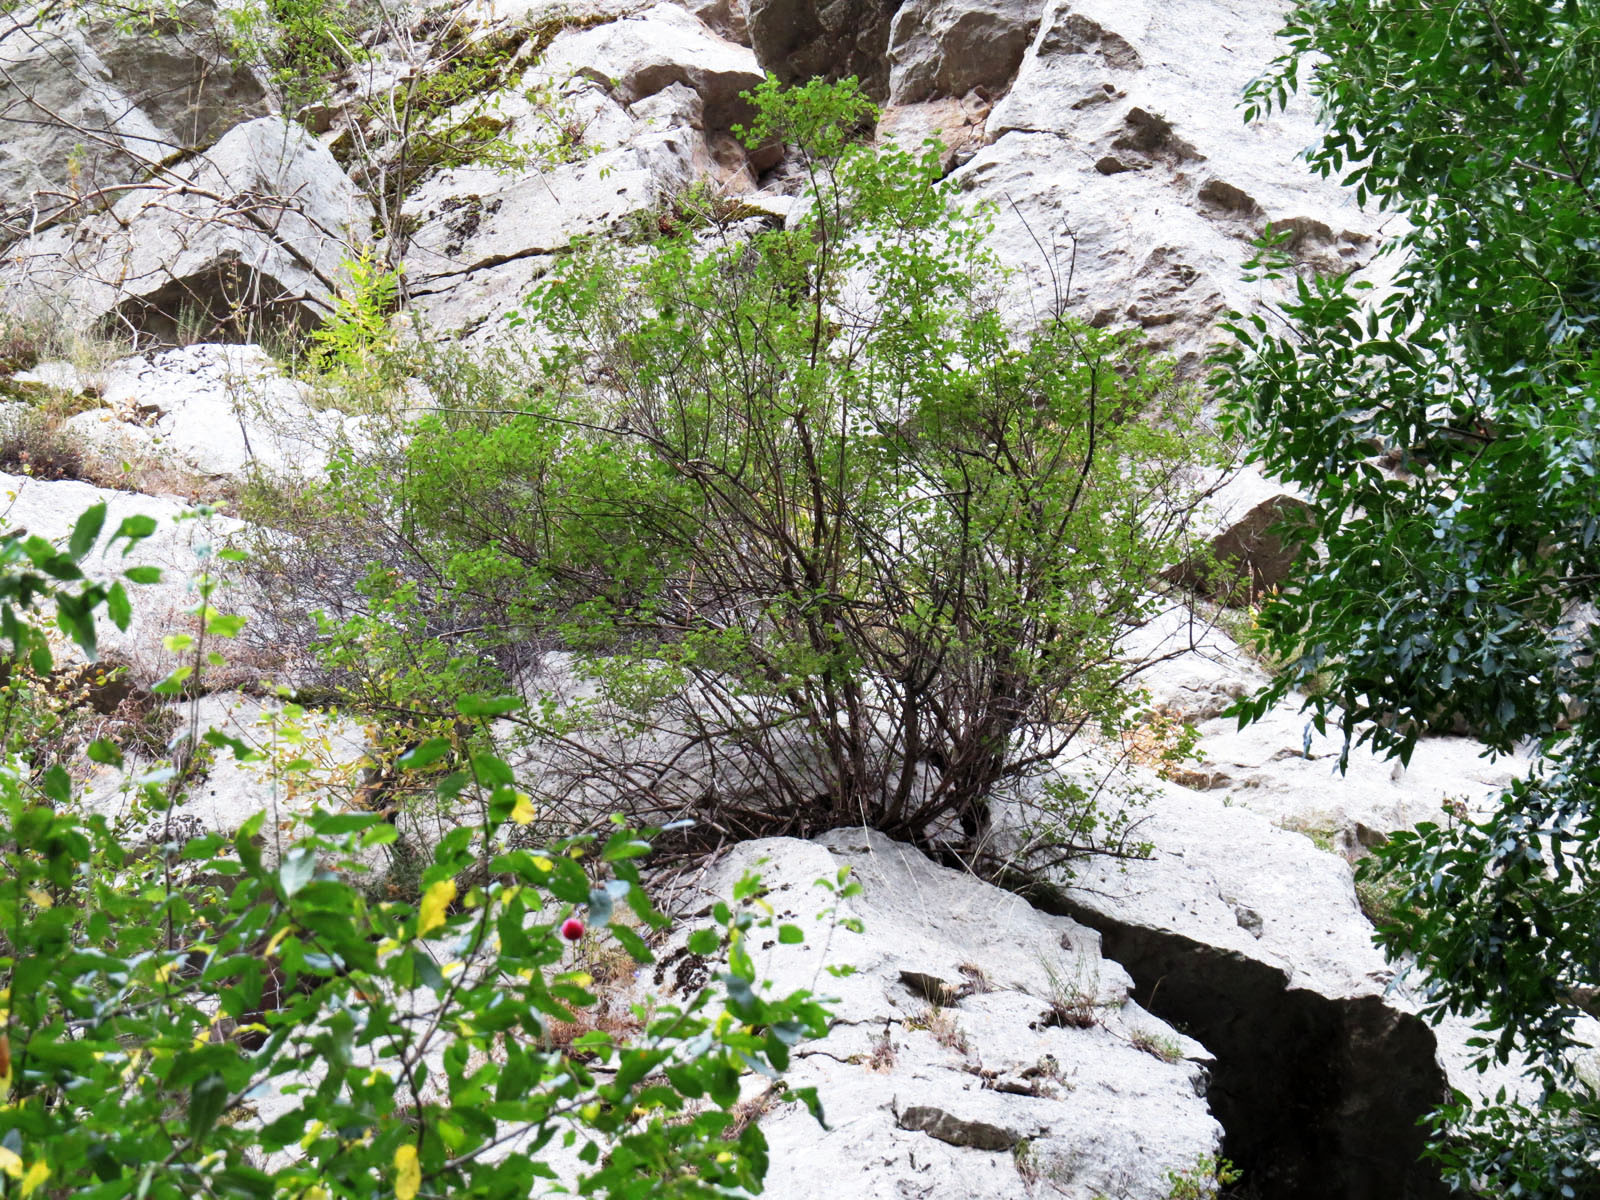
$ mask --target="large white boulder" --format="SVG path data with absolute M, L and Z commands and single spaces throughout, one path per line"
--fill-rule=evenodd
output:
M 1047 1181 L 1050 1194 L 1083 1200 L 1107 1194 L 1152 1200 L 1169 1196 L 1168 1172 L 1183 1172 L 1217 1149 L 1220 1130 L 1206 1108 L 1205 1050 L 1127 1000 L 1128 979 L 1118 965 L 1101 957 L 1097 936 L 1075 921 L 1038 912 L 1019 897 L 934 863 L 913 848 L 861 829 L 841 829 L 811 843 L 777 838 L 738 845 L 697 883 L 685 907 L 727 896 L 745 870 L 758 870 L 777 919 L 801 925 L 808 941 L 795 947 L 761 935 L 753 943 L 758 972 L 780 994 L 805 986 L 835 997 L 838 1020 L 828 1038 L 797 1050 L 789 1082 L 818 1088 L 830 1128 L 820 1128 L 802 1108 L 775 1108 L 762 1121 L 772 1152 L 765 1194 L 780 1200 L 812 1200 L 823 1177 L 848 1181 L 851 1196 L 1016 1197 Z M 653 975 L 657 988 L 695 978 L 693 957 L 681 950 L 664 955 Z M 861 893 L 839 901 L 815 884 L 835 880 L 846 866 Z M 836 978 L 829 967 L 852 966 L 855 973 Z M 1076 1016 L 1064 1024 L 1051 1014 L 1065 1008 Z M 859 934 L 835 923 L 859 919 Z
M 109 210 L 72 226 L 54 226 L 14 246 L 10 263 L 0 274 L 10 309 L 55 311 L 66 323 L 84 328 L 102 322 L 161 340 L 175 340 L 180 330 L 235 335 L 259 330 L 267 319 L 302 325 L 330 311 L 329 297 L 347 276 L 343 263 L 371 237 L 371 207 L 326 149 L 299 127 L 276 117 L 263 117 L 236 127 L 208 150 L 160 172 L 126 192 Z
M 1360 909 L 1348 862 L 1217 792 L 1199 793 L 1169 784 L 1151 784 L 1160 791 L 1138 833 L 1154 846 L 1149 859 L 1128 861 L 1093 860 L 1079 866 L 1061 907 L 1101 932 L 1106 954 L 1131 972 L 1138 1002 L 1197 1037 L 1216 1058 L 1210 1095 L 1213 1111 L 1229 1132 L 1224 1149 L 1263 1194 L 1332 1199 L 1349 1196 L 1445 1197 L 1449 1194 L 1431 1166 L 1419 1161 L 1425 1134 L 1415 1123 L 1454 1087 L 1479 1095 L 1527 1086 L 1512 1067 L 1481 1075 L 1470 1069 L 1469 1021 L 1454 1018 L 1435 1028 L 1417 1015 L 1420 1003 L 1373 943 L 1371 926 Z
M 143 515 L 156 519 L 156 532 L 127 553 L 127 542 L 118 542 L 114 550 L 94 552 L 82 565 L 88 574 L 117 579 L 131 566 L 156 566 L 163 572 L 159 584 L 126 585 L 132 601 L 132 617 L 128 630 L 120 631 L 103 617 L 98 624 L 100 653 L 133 662 L 142 674 L 157 679 L 169 669 L 161 643 L 167 633 L 192 629 L 188 611 L 201 602 L 195 582 L 208 572 L 215 578 L 227 568 L 216 556 L 238 536 L 242 523 L 222 515 L 198 515 L 185 501 L 95 487 L 75 480 L 45 481 L 0 472 L 0 526 L 57 541 L 65 541 L 83 512 L 102 501 L 108 506 L 103 541 L 128 517 Z M 74 653 L 64 646 L 68 659 Z
M 266 93 L 252 70 L 231 60 L 227 50 L 226 15 L 208 0 L 189 0 L 129 24 L 108 8 L 85 20 L 86 8 L 27 4 L 0 12 L 0 198 L 0 244 L 11 241 L 76 197 L 144 179 L 149 164 L 217 140 L 235 123 L 266 112 Z
M 1282 19 L 1279 6 L 1203 0 L 1178 6 L 1098 0 L 1050 0 L 1008 93 L 997 102 L 986 126 L 989 143 L 958 175 L 973 196 L 998 206 L 994 249 L 1023 272 L 1033 311 L 1042 318 L 1060 305 L 1099 324 L 1135 326 L 1146 344 L 1175 354 L 1186 369 L 1196 372 L 1220 315 L 1230 307 L 1246 308 L 1277 293 L 1242 279 L 1242 266 L 1267 221 L 1294 234 L 1290 249 L 1307 269 L 1346 272 L 1367 263 L 1380 241 L 1381 219 L 1358 208 L 1353 192 L 1311 177 L 1298 156 L 1318 135 L 1309 104 L 1298 100 L 1284 113 L 1246 127 L 1239 112 L 1242 89 L 1280 50 L 1273 36 Z
M 410 292 L 423 319 L 435 328 L 451 332 L 497 331 L 499 318 L 512 309 L 577 236 L 650 234 L 659 213 L 702 178 L 728 194 L 753 190 L 755 181 L 744 151 L 728 132 L 730 124 L 749 119 L 749 109 L 738 96 L 763 79 L 750 50 L 720 38 L 681 7 L 659 4 L 635 15 L 560 32 L 524 79 L 559 94 L 565 124 L 579 136 L 571 160 L 509 173 L 469 166 L 442 171 L 408 196 L 403 213 L 415 230 L 408 238 L 404 258 Z M 513 95 L 500 108 L 511 141 L 530 144 L 549 138 L 549 111 Z
M 1267 481 L 1255 468 L 1246 466 L 1229 472 L 1219 472 L 1205 485 L 1206 495 L 1196 513 L 1192 527 L 1202 543 L 1199 551 L 1169 573 L 1172 579 L 1230 604 L 1252 601 L 1286 581 L 1299 554 L 1299 547 L 1284 530 L 1311 512 L 1311 506 L 1293 489 Z
M 960 97 L 978 87 L 997 97 L 1010 84 L 1035 34 L 1040 12 L 1037 0 L 911 0 L 897 8 L 890 27 L 887 53 L 890 64 L 889 103 L 899 105 L 946 97 Z
M 86 449 L 111 461 L 121 459 L 148 469 L 156 463 L 204 479 L 241 480 L 256 471 L 271 477 L 314 477 L 320 475 L 332 449 L 360 436 L 360 420 L 331 409 L 313 407 L 310 386 L 287 377 L 260 346 L 200 344 L 117 361 L 106 370 L 101 388 L 102 405 L 67 419 L 66 430 Z

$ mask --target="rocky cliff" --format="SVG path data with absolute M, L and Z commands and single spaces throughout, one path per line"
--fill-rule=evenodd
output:
M 491 352 L 513 335 L 503 317 L 581 236 L 626 239 L 695 197 L 733 228 L 782 225 L 800 183 L 779 147 L 749 152 L 730 131 L 751 116 L 742 94 L 764 78 L 856 73 L 881 106 L 876 138 L 939 141 L 949 179 L 995 215 L 991 245 L 1014 271 L 1009 306 L 1021 323 L 1068 310 L 1097 325 L 1128 326 L 1195 380 L 1222 313 L 1268 301 L 1279 284 L 1246 281 L 1243 265 L 1269 223 L 1305 271 L 1375 270 L 1389 221 L 1296 161 L 1317 130 L 1305 107 L 1245 126 L 1238 94 L 1272 57 L 1279 7 L 1270 0 L 906 0 L 688 0 L 684 6 L 601 0 L 580 8 L 516 0 L 389 14 L 368 33 L 365 57 L 291 122 L 264 66 L 239 61 L 200 0 L 152 30 L 15 10 L 0 33 L 0 179 L 6 180 L 0 298 L 11 327 L 54 331 L 42 361 L 9 361 L 5 420 L 13 431 L 54 405 L 71 462 L 50 471 L 33 450 L 8 460 L 9 523 L 56 538 L 94 497 L 109 494 L 116 512 L 177 513 L 186 499 L 229 500 L 252 471 L 310 474 L 364 429 L 253 345 L 333 313 L 362 251 L 403 270 L 405 322 L 428 338 Z M 864 830 L 739 846 L 694 886 L 715 896 L 742 864 L 764 856 L 769 888 L 803 914 L 811 879 L 852 863 L 865 889 L 853 908 L 867 932 L 827 943 L 829 960 L 859 968 L 839 985 L 838 1027 L 797 1059 L 796 1074 L 824 1095 L 830 1128 L 781 1107 L 762 1116 L 774 1148 L 769 1194 L 882 1196 L 1166 1197 L 1207 1156 L 1227 1155 L 1243 1170 L 1249 1196 L 1437 1197 L 1414 1122 L 1451 1086 L 1484 1086 L 1463 1073 L 1465 1027 L 1425 1025 L 1402 977 L 1376 952 L 1349 865 L 1386 832 L 1469 805 L 1511 772 L 1465 737 L 1428 740 L 1407 769 L 1358 758 L 1339 775 L 1337 748 L 1304 727 L 1291 706 L 1241 732 L 1223 710 L 1265 677 L 1222 626 L 1186 608 L 1152 629 L 1151 705 L 1197 730 L 1200 759 L 1162 776 L 1132 768 L 1154 795 L 1141 818 L 1147 856 L 1087 861 L 1024 900 Z M 1267 527 L 1294 499 L 1247 475 L 1218 490 L 1211 513 L 1218 555 L 1247 565 L 1252 588 L 1270 586 L 1287 566 Z M 495 102 L 453 92 L 412 117 L 439 130 L 490 129 L 496 145 L 539 149 L 500 160 L 405 142 L 387 116 L 419 83 L 475 63 Z M 228 832 L 263 798 L 259 779 L 223 762 L 192 790 L 187 811 L 200 825 Z M 186 577 L 194 543 L 226 540 L 239 522 L 170 525 L 140 553 Z M 187 600 L 178 586 L 148 596 L 117 651 L 143 656 Z M 251 731 L 264 702 L 226 689 L 206 698 L 207 718 Z M 772 947 L 765 967 L 782 980 L 810 981 L 824 950 Z M 331 718 L 317 734 L 332 762 L 362 762 L 363 732 Z M 124 350 L 57 358 L 67 345 L 104 344 L 108 333 Z

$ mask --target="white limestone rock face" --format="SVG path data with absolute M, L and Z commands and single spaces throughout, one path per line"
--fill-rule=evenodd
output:
M 1174 781 L 1230 805 L 1248 808 L 1281 828 L 1311 834 L 1353 858 L 1385 834 L 1425 821 L 1444 822 L 1453 811 L 1481 809 L 1488 797 L 1528 770 L 1529 762 L 1522 754 L 1490 758 L 1482 744 L 1468 737 L 1431 737 L 1420 740 L 1409 765 L 1376 757 L 1365 746 L 1352 747 L 1345 770 L 1338 769 L 1343 737 L 1330 725 L 1328 733 L 1317 733 L 1295 695 L 1243 730 L 1225 711 L 1233 702 L 1264 687 L 1269 679 L 1261 664 L 1201 612 L 1174 606 L 1136 636 L 1133 650 L 1158 662 L 1139 677 L 1153 707 L 1196 728 L 1201 759 L 1173 769 Z
M 889 29 L 889 103 L 894 106 L 945 97 L 959 97 L 980 88 L 993 98 L 1008 88 L 1034 36 L 1039 18 L 1039 0 L 910 0 L 897 9 Z
M 896 6 L 891 0 L 746 0 L 749 41 L 763 70 L 772 72 L 785 83 L 803 82 L 818 75 L 830 78 L 856 77 L 867 95 L 882 100 L 888 89 L 889 64 L 885 51 Z
M 626 232 L 628 222 L 707 177 L 730 193 L 754 190 L 755 180 L 744 152 L 727 131 L 731 124 L 749 118 L 739 94 L 763 79 L 750 50 L 720 38 L 684 9 L 662 3 L 637 15 L 558 34 L 528 78 L 560 89 L 570 124 L 582 130 L 583 157 L 546 169 L 510 175 L 472 167 L 443 171 L 412 192 L 403 211 L 417 227 L 405 251 L 406 276 L 420 316 L 438 330 L 495 334 L 500 316 L 512 310 L 574 237 Z M 511 139 L 536 139 L 548 115 L 509 97 L 503 112 Z
M 236 127 L 207 151 L 158 174 L 149 184 L 124 196 L 109 210 L 71 227 L 55 226 L 16 245 L 1 277 L 9 308 L 54 310 L 69 324 L 83 328 L 101 321 L 170 342 L 182 326 L 221 332 L 267 317 L 299 325 L 329 310 L 328 297 L 346 276 L 341 263 L 370 238 L 371 208 L 325 147 L 278 117 L 263 117 Z
M 1278 52 L 1279 5 L 1239 0 L 1200 0 L 1179 6 L 1100 0 L 1049 0 L 1008 94 L 997 102 L 986 127 L 989 143 L 957 176 L 974 197 L 998 204 L 994 248 L 1029 279 L 1033 312 L 1046 316 L 1057 302 L 1099 324 L 1135 326 L 1147 345 L 1175 354 L 1184 368 L 1195 372 L 1218 317 L 1230 307 L 1246 308 L 1264 295 L 1260 286 L 1241 281 L 1241 266 L 1266 222 L 1295 231 L 1290 249 L 1306 267 L 1345 272 L 1367 263 L 1379 242 L 1380 219 L 1357 208 L 1353 192 L 1311 177 L 1297 157 L 1318 135 L 1305 101 L 1268 120 L 1245 126 L 1238 108 L 1242 89 Z
M 673 4 L 660 3 L 639 14 L 560 35 L 545 56 L 546 70 L 569 69 L 606 87 L 618 102 L 628 107 L 674 84 L 685 84 L 700 97 L 706 121 L 711 128 L 727 128 L 731 123 L 748 119 L 751 110 L 738 94 L 757 86 L 763 78 L 750 49 L 717 36 L 703 22 Z
M 334 447 L 360 437 L 361 421 L 332 410 L 315 410 L 307 385 L 285 378 L 275 363 L 259 346 L 201 344 L 118 361 L 107 370 L 101 389 L 102 406 L 74 416 L 66 422 L 67 430 L 92 452 L 112 461 L 164 462 L 182 472 L 213 479 L 241 479 L 256 471 L 275 477 L 318 477 Z
M 1067 909 L 1102 933 L 1105 953 L 1125 967 L 1136 981 L 1135 998 L 1200 1039 L 1215 1057 L 1212 1109 L 1229 1131 L 1229 1157 L 1249 1163 L 1255 1186 L 1265 1194 L 1321 1198 L 1354 1195 L 1448 1196 L 1432 1168 L 1418 1162 L 1424 1135 L 1414 1124 L 1452 1085 L 1476 1096 L 1526 1087 L 1514 1066 L 1481 1075 L 1467 1068 L 1472 1030 L 1468 1021 L 1454 1018 L 1434 1028 L 1417 1015 L 1421 1004 L 1372 941 L 1372 927 L 1360 912 L 1348 862 L 1216 793 L 1200 793 L 1165 784 L 1138 833 L 1154 846 L 1149 859 L 1129 862 L 1088 861 L 1079 868 L 1064 901 Z
M 1128 977 L 1101 955 L 1097 936 L 1074 921 L 1041 913 L 1011 894 L 932 863 L 917 850 L 864 830 L 845 828 L 811 843 L 777 839 L 741 844 L 695 885 L 697 897 L 724 898 L 745 869 L 758 868 L 779 920 L 801 924 L 808 942 L 796 947 L 757 937 L 757 971 L 779 994 L 802 986 L 835 996 L 838 1021 L 828 1039 L 798 1049 L 788 1077 L 795 1086 L 817 1086 L 830 1128 L 823 1129 L 802 1109 L 777 1108 L 761 1121 L 773 1154 L 764 1194 L 782 1200 L 812 1200 L 822 1178 L 848 1181 L 851 1195 L 1005 1197 L 1029 1194 L 1024 1172 L 1051 1185 L 1050 1194 L 1085 1200 L 1104 1194 L 1154 1200 L 1169 1193 L 1167 1172 L 1188 1169 L 1201 1154 L 1216 1152 L 1220 1130 L 1205 1107 L 1205 1051 L 1127 1000 Z M 837 916 L 862 921 L 859 935 L 833 925 L 834 914 L 815 915 L 835 902 L 813 881 L 834 878 L 847 865 L 862 894 L 837 903 Z M 681 952 L 664 954 L 654 976 L 659 988 L 693 977 L 693 959 Z M 1070 994 L 1089 1017 L 1081 1029 L 1050 1022 L 1052 998 Z M 1140 1038 L 1163 1050 L 1172 1062 L 1134 1046 Z M 823 968 L 846 964 L 856 973 L 836 979 Z
M 103 540 L 129 516 L 144 515 L 157 519 L 157 531 L 124 556 L 127 542 L 119 542 L 112 552 L 95 551 L 82 566 L 88 574 L 114 579 L 133 566 L 158 566 L 163 573 L 159 584 L 127 585 L 133 608 L 129 628 L 122 632 L 104 618 L 97 625 L 100 652 L 139 664 L 142 658 L 161 655 L 161 640 L 167 633 L 188 628 L 186 612 L 200 601 L 193 580 L 207 564 L 216 569 L 215 551 L 227 546 L 242 527 L 240 522 L 226 517 L 189 518 L 190 506 L 179 500 L 100 488 L 76 481 L 43 481 L 0 472 L 0 525 L 12 530 L 21 528 L 52 541 L 65 542 L 83 511 L 102 501 L 108 506 Z M 152 678 L 158 678 L 170 668 L 151 662 Z M 63 658 L 70 661 L 79 656 L 76 648 L 63 647 Z
M 26 232 L 35 216 L 47 216 L 63 204 L 62 192 L 86 194 L 100 187 L 136 182 L 145 175 L 144 167 L 177 151 L 213 143 L 236 123 L 266 112 L 266 94 L 251 70 L 230 61 L 225 49 L 224 16 L 215 4 L 191 0 L 129 32 L 110 16 L 87 21 L 46 11 L 46 6 L 26 5 L 0 13 L 0 198 L 0 245 Z
M 1292 488 L 1270 482 L 1251 466 L 1217 474 L 1203 485 L 1208 495 L 1195 515 L 1193 528 L 1204 544 L 1204 555 L 1197 555 L 1174 569 L 1170 578 L 1229 604 L 1252 601 L 1286 581 L 1299 554 L 1295 546 L 1277 531 L 1310 511 L 1310 505 Z

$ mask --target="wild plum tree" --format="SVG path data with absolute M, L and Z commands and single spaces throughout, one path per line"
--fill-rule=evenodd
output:
M 1361 743 L 1404 761 L 1426 733 L 1466 725 L 1494 751 L 1528 748 L 1535 762 L 1486 812 L 1396 835 L 1377 859 L 1407 885 L 1406 903 L 1379 935 L 1392 955 L 1414 957 L 1426 976 L 1431 1012 L 1482 1014 L 1484 1059 L 1529 1054 L 1545 1093 L 1535 1105 L 1506 1099 L 1476 1108 L 1458 1094 L 1435 1115 L 1433 1151 L 1458 1187 L 1503 1196 L 1592 1196 L 1600 1185 L 1600 1102 L 1575 1071 L 1574 1021 L 1596 1006 L 1600 917 L 1600 712 L 1595 705 L 1600 549 L 1596 462 L 1600 398 L 1600 9 L 1591 3 L 1502 0 L 1453 4 L 1358 0 L 1341 4 L 1297 3 L 1283 32 L 1290 49 L 1248 93 L 1250 113 L 1285 103 L 1304 63 L 1328 127 L 1309 162 L 1409 220 L 1396 286 L 1373 302 L 1341 280 L 1301 280 L 1282 327 L 1261 316 L 1235 321 L 1236 340 L 1219 355 L 1217 380 L 1269 473 L 1300 486 L 1314 501 L 1300 574 L 1261 611 L 1269 649 L 1289 667 L 1239 712 L 1246 721 L 1315 676 L 1311 720 L 1343 730 L 1347 754 Z
M 1000 303 L 1007 280 L 984 243 L 987 224 L 940 178 L 939 155 L 859 142 L 872 108 L 850 83 L 782 90 L 771 81 L 752 96 L 759 115 L 746 136 L 790 143 L 807 176 L 806 190 L 783 228 L 708 219 L 634 246 L 588 243 L 528 301 L 520 318 L 544 340 L 535 385 L 489 411 L 454 405 L 414 429 L 401 472 L 341 467 L 345 481 L 401 525 L 426 591 L 452 605 L 451 627 L 485 629 L 495 642 L 575 651 L 610 724 L 636 733 L 615 743 L 606 786 L 641 812 L 698 815 L 710 829 L 803 833 L 855 821 L 920 841 L 941 833 L 982 845 L 992 801 L 1026 796 L 1074 737 L 1123 730 L 1137 708 L 1126 636 L 1162 606 L 1161 572 L 1178 557 L 1192 499 L 1189 469 L 1203 445 L 1170 373 L 1121 336 L 1057 315 L 1036 330 L 1015 327 Z

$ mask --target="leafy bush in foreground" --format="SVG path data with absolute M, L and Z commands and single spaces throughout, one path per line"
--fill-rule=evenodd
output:
M 803 1100 L 820 1116 L 814 1093 L 788 1093 L 777 1080 L 798 1040 L 826 1032 L 827 1012 L 807 991 L 774 998 L 758 987 L 746 942 L 759 885 L 748 877 L 688 946 L 720 964 L 698 992 L 604 1020 L 593 1017 L 602 991 L 561 933 L 575 912 L 586 915 L 586 940 L 605 939 L 638 964 L 652 961 L 647 940 L 666 923 L 641 890 L 637 864 L 650 842 L 625 830 L 532 850 L 508 836 L 529 821 L 528 802 L 503 760 L 477 753 L 437 783 L 441 794 L 476 820 L 448 833 L 434 851 L 415 902 L 372 900 L 359 883 L 396 829 L 376 814 L 317 812 L 297 828 L 268 827 L 258 814 L 233 835 L 180 836 L 169 768 L 140 779 L 132 824 L 81 810 L 65 766 L 34 772 L 23 753 L 30 736 L 8 689 L 6 754 L 0 764 L 0 1194 L 43 1198 L 247 1196 L 325 1200 L 335 1197 L 525 1197 L 539 1190 L 627 1196 L 713 1196 L 759 1190 L 767 1162 L 761 1130 L 732 1114 L 749 1068 L 768 1074 L 779 1097 Z M 0 540 L 0 629 L 11 643 L 10 670 L 51 665 L 37 609 L 53 599 L 60 627 L 90 651 L 99 607 L 125 626 L 131 606 L 124 586 L 85 575 L 106 515 L 100 505 L 81 519 L 66 551 L 20 535 Z M 510 701 L 462 700 L 457 717 L 478 723 L 505 712 Z M 445 758 L 449 743 L 421 742 L 401 766 L 419 770 Z M 218 636 L 238 629 L 202 595 L 198 616 Z M 155 522 L 133 517 L 110 541 L 137 541 Z M 244 744 L 213 731 L 206 739 L 215 749 L 256 757 Z M 87 749 L 95 762 L 118 763 L 116 747 L 102 740 Z M 799 941 L 799 928 L 783 926 L 780 941 Z M 149 567 L 124 572 L 148 583 Z
M 1375 854 L 1403 894 L 1379 933 L 1388 951 L 1425 972 L 1430 1012 L 1481 1015 L 1481 1062 L 1528 1059 L 1544 1093 L 1535 1102 L 1453 1096 L 1435 1113 L 1433 1151 L 1456 1187 L 1487 1195 L 1549 1198 L 1600 1195 L 1600 1107 L 1577 1019 L 1600 1011 L 1600 707 L 1596 707 L 1600 549 L 1596 454 L 1600 427 L 1600 5 L 1497 0 L 1467 5 L 1360 0 L 1330 4 L 1306 0 L 1290 11 L 1287 52 L 1249 98 L 1255 110 L 1284 103 L 1304 62 L 1329 128 L 1309 160 L 1408 220 L 1397 286 L 1375 305 L 1342 280 L 1302 280 L 1280 326 L 1261 316 L 1237 323 L 1238 341 L 1221 357 L 1219 379 L 1268 472 L 1301 487 L 1314 504 L 1304 569 L 1260 614 L 1268 650 L 1289 667 L 1265 693 L 1240 706 L 1246 719 L 1313 678 L 1325 684 L 1309 701 L 1313 721 L 1404 762 L 1426 732 L 1466 727 L 1495 751 L 1525 750 L 1535 763 L 1484 807 L 1398 834 Z

